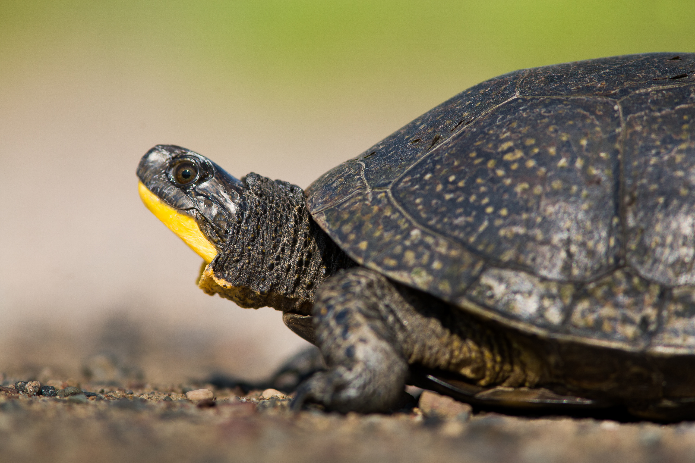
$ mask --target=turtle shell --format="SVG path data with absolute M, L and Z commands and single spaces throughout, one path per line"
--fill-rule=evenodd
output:
M 307 203 L 312 216 L 341 248 L 358 262 L 397 281 L 436 296 L 460 308 L 536 335 L 625 350 L 664 354 L 695 353 L 695 54 L 660 53 L 613 57 L 517 71 L 481 83 L 443 103 L 353 159 L 327 172 L 307 189 Z

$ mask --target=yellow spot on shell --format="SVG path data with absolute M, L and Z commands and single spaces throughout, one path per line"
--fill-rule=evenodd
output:
M 438 288 L 443 292 L 448 294 L 449 293 L 451 292 L 451 287 L 448 281 L 446 280 L 441 280 L 438 284 Z
M 507 161 L 511 161 L 516 160 L 524 156 L 524 152 L 518 149 L 512 152 L 508 153 L 503 156 L 503 159 Z
M 515 187 L 515 191 L 518 193 L 519 193 L 526 190 L 530 188 L 530 186 L 527 182 L 524 182 L 520 183 Z

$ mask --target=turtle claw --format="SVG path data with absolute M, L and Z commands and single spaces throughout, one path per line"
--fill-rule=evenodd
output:
M 295 396 L 292 400 L 290 404 L 290 410 L 295 413 L 305 409 L 307 404 L 313 402 L 313 398 L 310 389 L 306 386 L 306 382 L 303 382 L 297 390 Z
M 335 393 L 335 380 L 331 378 L 331 373 L 327 372 L 317 372 L 299 386 L 295 397 L 290 404 L 290 410 L 297 412 L 303 409 L 306 409 L 309 404 L 319 404 L 324 406 L 328 409 L 338 411 L 350 411 L 340 406 L 340 395 Z

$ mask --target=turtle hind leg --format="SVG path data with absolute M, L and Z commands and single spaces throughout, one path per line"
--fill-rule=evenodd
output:
M 319 290 L 313 310 L 316 329 L 316 343 L 325 359 L 328 370 L 314 374 L 299 387 L 291 408 L 298 410 L 308 403 L 321 403 L 328 409 L 343 412 L 385 412 L 396 408 L 403 398 L 406 379 L 408 375 L 408 363 L 397 340 L 398 320 L 390 303 L 394 289 L 386 278 L 373 271 L 359 267 L 344 271 L 326 280 Z

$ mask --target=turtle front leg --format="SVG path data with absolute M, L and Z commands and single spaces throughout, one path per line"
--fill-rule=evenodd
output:
M 367 269 L 358 267 L 344 271 L 326 280 L 319 289 L 313 309 L 313 314 L 316 331 L 316 342 L 328 366 L 327 371 L 316 373 L 300 386 L 292 405 L 292 409 L 299 409 L 306 403 L 319 403 L 334 411 L 383 412 L 395 408 L 402 398 L 409 367 L 397 337 L 401 322 L 390 302 L 395 299 L 391 296 L 395 291 L 390 282 L 383 276 Z

